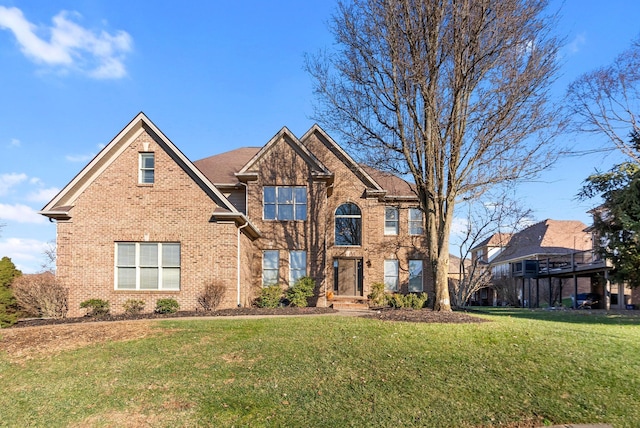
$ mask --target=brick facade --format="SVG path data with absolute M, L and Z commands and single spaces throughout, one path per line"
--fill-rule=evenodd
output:
M 262 288 L 262 255 L 264 250 L 280 250 L 278 283 L 284 287 L 289 285 L 289 250 L 305 250 L 307 258 L 306 274 L 316 279 L 317 289 L 312 304 L 327 305 L 326 293 L 334 290 L 336 264 L 349 267 L 352 260 L 361 268 L 362 287 L 346 296 L 366 298 L 373 283 L 384 281 L 384 260 L 398 260 L 400 290 L 407 293 L 408 260 L 426 260 L 424 236 L 409 236 L 408 208 L 418 207 L 406 183 L 394 177 L 397 182 L 406 187 L 403 194 L 384 189 L 346 154 L 320 128 L 314 127 L 300 141 L 285 129 L 260 150 L 243 149 L 242 168 L 226 167 L 223 183 L 218 183 L 222 166 L 215 157 L 193 164 L 141 113 L 57 196 L 41 212 L 58 222 L 58 243 L 57 277 L 70 289 L 69 316 L 83 315 L 79 302 L 93 298 L 109 300 L 113 313 L 119 313 L 128 299 L 145 300 L 145 311 L 152 311 L 159 298 L 175 298 L 183 310 L 196 310 L 198 296 L 208 282 L 224 283 L 226 292 L 222 307 L 251 304 Z M 116 246 L 118 242 L 180 243 L 180 289 L 176 291 L 141 291 L 116 289 Z M 263 219 L 263 186 L 303 186 L 307 192 L 306 220 L 284 221 Z M 354 203 L 361 211 L 362 245 L 335 246 L 335 212 L 344 203 Z M 155 153 L 154 184 L 139 184 L 139 157 L 141 152 Z M 398 207 L 400 232 L 396 235 L 384 235 L 386 206 Z M 425 291 L 432 290 L 424 276 Z M 233 157 L 225 154 L 225 164 Z

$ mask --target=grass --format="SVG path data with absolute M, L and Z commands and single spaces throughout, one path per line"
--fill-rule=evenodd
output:
M 502 426 L 530 426 L 566 423 L 609 423 L 616 427 L 633 427 L 640 419 L 640 318 L 628 315 L 602 315 L 573 311 L 492 310 L 479 315 L 493 322 L 465 325 L 396 323 L 337 316 L 242 320 L 157 321 L 157 328 L 169 333 L 137 341 L 100 344 L 46 358 L 36 358 L 21 365 L 9 363 L 5 355 L 0 355 L 0 426 L 257 426 L 387 427 L 406 426 L 453 427 Z

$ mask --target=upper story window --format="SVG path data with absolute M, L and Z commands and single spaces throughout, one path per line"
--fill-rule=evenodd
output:
M 307 194 L 306 187 L 302 186 L 265 186 L 263 189 L 263 218 L 266 220 L 306 220 L 307 216 Z
M 399 215 L 398 208 L 394 207 L 385 207 L 385 218 L 384 235 L 397 235 L 399 230 Z
M 361 245 L 361 241 L 362 219 L 361 212 L 358 206 L 352 203 L 345 203 L 338 207 L 335 214 L 335 245 L 340 246 L 357 246 Z
M 154 153 L 139 153 L 139 184 L 153 184 L 154 182 L 155 158 Z
M 424 218 L 422 210 L 418 208 L 409 208 L 409 235 L 424 235 Z
M 180 253 L 180 243 L 120 242 L 116 246 L 116 253 L 115 257 L 116 263 L 115 288 L 119 290 L 180 290 L 180 272 L 181 268 Z

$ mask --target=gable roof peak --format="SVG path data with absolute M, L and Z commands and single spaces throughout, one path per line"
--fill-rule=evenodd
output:
M 157 143 L 175 162 L 220 208 L 227 210 L 236 217 L 243 217 L 244 215 L 238 211 L 216 187 L 171 141 L 145 114 L 142 110 L 47 204 L 39 213 L 52 219 L 66 220 L 71 218 L 70 212 L 78 198 L 106 168 L 114 162 L 138 136 L 145 132 L 151 135 Z M 252 230 L 259 234 L 256 228 L 249 223 Z
M 259 160 L 263 158 L 280 140 L 284 141 L 292 147 L 303 159 L 320 173 L 327 175 L 331 175 L 331 173 L 303 143 L 284 125 L 235 175 L 239 177 L 249 174 L 251 170 Z

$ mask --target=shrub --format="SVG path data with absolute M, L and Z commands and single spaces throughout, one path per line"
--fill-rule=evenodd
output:
M 262 287 L 260 295 L 256 301 L 256 305 L 261 308 L 276 308 L 279 304 L 282 297 L 282 288 L 278 285 L 271 285 L 273 286 Z
M 177 312 L 179 308 L 179 303 L 174 299 L 168 298 L 166 299 L 161 299 L 157 300 L 156 305 L 154 312 L 160 314 L 169 314 Z
M 197 299 L 197 303 L 206 311 L 215 310 L 223 300 L 226 291 L 226 287 L 222 284 L 213 282 L 206 284 L 203 292 L 198 295 Z
M 428 298 L 426 293 L 415 294 L 417 293 L 409 293 L 404 297 L 405 303 L 404 301 L 404 306 L 409 308 L 418 309 L 423 308 Z
M 102 317 L 108 315 L 110 311 L 110 305 L 108 301 L 100 299 L 89 299 L 80 303 L 80 308 L 87 309 L 87 316 L 94 317 Z
M 12 285 L 13 293 L 19 306 L 30 315 L 40 317 L 65 318 L 68 311 L 68 289 L 65 288 L 56 280 L 55 275 L 50 272 L 40 273 L 41 274 L 25 275 L 15 279 Z
M 384 283 L 377 282 L 372 284 L 371 289 L 371 293 L 367 296 L 370 302 L 370 305 L 374 307 L 385 306 L 387 303 Z
M 138 314 L 142 312 L 146 303 L 142 300 L 132 299 L 128 299 L 123 305 L 123 307 L 125 311 L 125 313 L 132 315 Z
M 13 325 L 17 320 L 17 314 L 15 310 L 15 303 L 16 301 L 9 287 L 0 286 L 0 328 L 7 327 Z
M 386 296 L 387 303 L 393 308 L 406 308 L 421 309 L 424 305 L 428 297 L 426 293 L 417 294 L 415 293 L 410 293 L 406 295 L 403 295 L 399 293 L 394 293 Z
M 315 282 L 312 278 L 308 277 L 302 277 L 296 281 L 294 285 L 287 290 L 287 298 L 290 302 L 290 306 L 301 307 L 308 307 L 308 298 L 314 296 Z
M 403 308 L 405 305 L 405 299 L 403 295 L 399 293 L 394 293 L 392 294 L 388 294 L 384 297 L 386 297 L 387 304 L 393 308 Z

